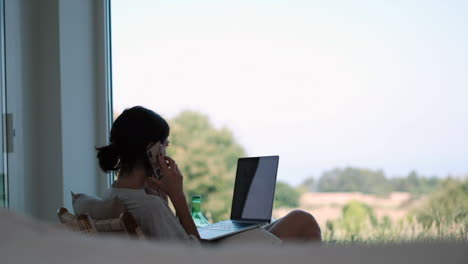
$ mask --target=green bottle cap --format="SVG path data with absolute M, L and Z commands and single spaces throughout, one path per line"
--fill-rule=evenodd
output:
M 200 201 L 201 203 L 201 195 L 193 195 L 192 197 L 192 201 Z

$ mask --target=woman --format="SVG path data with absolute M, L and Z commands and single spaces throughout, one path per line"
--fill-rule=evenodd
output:
M 160 240 L 198 241 L 200 237 L 189 210 L 183 190 L 183 177 L 175 161 L 169 157 L 160 155 L 160 167 L 163 173 L 164 177 L 159 180 L 152 176 L 152 169 L 146 154 L 147 147 L 156 142 L 161 142 L 163 153 L 169 144 L 169 125 L 163 118 L 154 112 L 139 106 L 125 110 L 115 121 L 111 129 L 109 145 L 97 149 L 100 167 L 106 172 L 116 171 L 118 176 L 113 186 L 106 191 L 104 198 L 109 199 L 117 196 L 124 204 L 127 210 L 133 214 L 145 234 L 149 237 Z M 297 210 L 263 228 L 284 241 L 321 241 L 321 234 L 320 229 L 313 216 L 303 211 Z M 170 199 L 175 209 L 177 218 L 168 207 L 168 198 Z

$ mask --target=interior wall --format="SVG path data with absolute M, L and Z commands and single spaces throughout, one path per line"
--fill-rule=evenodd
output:
M 5 0 L 5 42 L 6 90 L 7 112 L 13 114 L 14 139 L 12 139 L 14 148 L 12 153 L 8 153 L 8 162 L 9 194 L 10 208 L 31 214 L 38 213 L 36 199 L 38 189 L 33 187 L 37 185 L 37 180 L 34 176 L 34 172 L 38 170 L 37 164 L 28 153 L 37 152 L 37 143 L 30 137 L 25 137 L 26 131 L 32 131 L 36 126 L 34 123 L 37 110 L 37 104 L 30 104 L 38 93 L 33 89 L 26 90 L 25 87 L 32 87 L 33 83 L 38 83 L 34 71 L 33 67 L 29 67 L 30 64 L 37 64 L 36 52 L 33 52 L 33 40 L 35 36 L 35 24 L 38 15 L 33 12 L 33 3 L 28 3 L 25 1 L 19 1 Z M 23 113 L 29 113 L 29 115 L 23 115 Z M 27 151 L 23 150 L 27 145 Z M 23 165 L 28 163 L 28 167 Z
M 60 55 L 55 51 L 60 50 L 58 30 L 58 15 L 57 0 L 47 1 L 35 1 L 29 5 L 33 6 L 32 16 L 37 20 L 34 24 L 35 38 L 31 44 L 37 58 L 33 67 L 33 71 L 37 76 L 35 85 L 23 87 L 27 91 L 34 89 L 35 96 L 27 103 L 37 108 L 34 114 L 34 123 L 30 129 L 25 129 L 26 132 L 34 132 L 36 136 L 30 133 L 24 134 L 24 140 L 33 140 L 36 144 L 36 150 L 29 153 L 27 145 L 23 150 L 31 162 L 24 164 L 34 164 L 36 168 L 31 176 L 34 177 L 37 194 L 35 198 L 36 204 L 34 208 L 38 210 L 33 214 L 43 219 L 60 204 L 63 193 L 62 187 L 64 179 L 62 175 L 64 162 L 60 162 L 63 156 L 61 139 L 63 135 L 61 128 L 62 123 L 60 102 L 61 94 Z M 26 118 L 30 117 L 25 111 Z M 31 97 L 26 95 L 25 98 Z
M 105 26 L 105 0 L 85 0 L 6 0 L 6 68 L 7 112 L 12 113 L 15 132 L 13 153 L 9 154 L 10 209 L 43 219 L 55 221 L 55 212 L 61 205 L 71 209 L 70 191 L 99 195 L 106 187 L 106 175 L 99 170 L 94 147 L 107 143 L 107 124 L 102 122 L 108 114 L 106 67 L 106 51 L 105 47 L 106 35 L 97 33 L 106 31 L 100 27 Z
M 70 0 L 59 2 L 60 65 L 61 105 L 62 159 L 63 172 L 68 174 L 63 179 L 64 204 L 71 204 L 70 191 L 79 192 L 98 193 L 96 181 L 96 173 L 94 164 L 96 163 L 96 152 L 94 148 L 97 144 L 95 134 L 96 104 L 94 100 L 97 88 L 95 84 L 96 74 L 95 58 L 93 50 L 96 45 L 94 41 L 94 30 L 93 16 L 94 1 L 79 1 Z

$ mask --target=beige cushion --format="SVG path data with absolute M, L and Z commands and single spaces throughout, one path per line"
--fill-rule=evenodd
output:
M 125 212 L 125 208 L 122 202 L 117 198 L 109 200 L 103 200 L 99 197 L 83 194 L 82 193 L 74 194 L 72 191 L 72 204 L 75 215 L 83 214 L 87 214 L 95 219 L 102 219 L 115 218 L 119 217 L 121 213 Z
M 172 263 L 235 264 L 245 263 L 266 264 L 342 263 L 351 264 L 396 264 L 400 263 L 423 264 L 438 264 L 442 263 L 457 264 L 468 264 L 467 243 L 463 241 L 427 241 L 423 243 L 409 240 L 401 243 L 344 243 L 329 242 L 322 245 L 315 243 L 286 243 L 281 246 L 275 246 L 264 243 L 254 243 L 247 241 L 242 244 L 230 245 L 215 247 L 189 248 L 185 244 L 168 241 L 133 240 L 123 237 L 110 237 L 100 236 L 88 237 L 77 233 L 55 228 L 50 224 L 43 223 L 34 218 L 18 215 L 7 209 L 0 208 L 0 263 L 21 263 L 44 264 L 58 263 L 75 264 L 88 263 L 111 264 L 146 263 L 155 263 L 168 264 Z

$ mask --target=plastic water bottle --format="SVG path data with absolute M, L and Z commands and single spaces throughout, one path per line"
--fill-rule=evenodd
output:
M 191 214 L 195 224 L 198 227 L 202 227 L 208 225 L 209 225 L 209 223 L 206 217 L 202 214 L 201 209 L 201 200 L 202 200 L 200 195 L 194 195 L 193 197 L 192 195 L 191 206 Z

